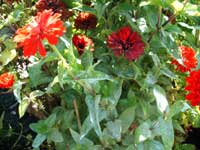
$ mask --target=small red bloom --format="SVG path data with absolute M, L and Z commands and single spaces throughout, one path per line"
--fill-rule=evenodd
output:
M 77 49 L 80 55 L 83 53 L 85 48 L 90 48 L 90 51 L 94 51 L 94 44 L 92 40 L 84 35 L 74 35 L 72 39 L 72 41 L 74 45 Z
M 97 23 L 97 17 L 93 14 L 85 12 L 81 12 L 77 17 L 75 20 L 75 28 L 80 29 L 86 30 L 89 29 L 94 29 L 96 27 Z
M 18 43 L 19 43 L 19 47 L 23 47 L 24 56 L 26 56 L 28 57 L 32 55 L 35 55 L 37 51 L 38 50 L 41 56 L 45 56 L 46 55 L 46 51 L 42 43 L 42 40 L 46 38 L 50 44 L 55 45 L 58 43 L 58 37 L 62 35 L 65 30 L 65 28 L 62 21 L 60 19 L 60 14 L 56 13 L 53 14 L 52 10 L 44 10 L 43 12 L 39 12 L 29 24 L 23 27 L 18 29 L 16 32 L 16 36 L 14 37 L 14 41 Z
M 69 11 L 66 7 L 65 3 L 64 3 L 60 0 L 40 0 L 36 3 L 35 7 L 36 6 L 38 12 L 41 12 L 45 10 L 46 9 L 53 9 L 51 10 L 55 13 L 59 13 L 63 16 L 61 16 L 62 19 L 66 19 L 72 16 L 73 15 L 72 11 Z
M 13 86 L 14 82 L 14 75 L 6 72 L 6 73 L 1 74 L 0 77 L 0 88 L 6 89 L 7 88 L 11 88 Z
M 186 96 L 186 98 L 189 102 L 190 100 L 191 105 L 194 106 L 199 105 L 200 103 L 200 79 L 199 81 L 200 77 L 200 70 L 196 70 L 198 71 L 191 71 L 189 76 L 186 78 L 186 82 L 187 84 L 185 88 L 185 90 L 189 91 L 189 92 Z
M 171 64 L 174 64 L 176 66 L 176 70 L 182 72 L 192 71 L 191 70 L 192 68 L 196 68 L 196 65 L 197 67 L 198 62 L 195 56 L 195 52 L 192 48 L 184 46 L 179 46 L 179 50 L 181 54 L 182 62 L 183 60 L 183 65 L 178 62 L 177 60 L 173 59 L 172 58 Z
M 135 32 L 129 27 L 121 27 L 117 32 L 113 32 L 112 34 L 108 36 L 107 41 L 107 46 L 113 50 L 115 55 L 117 56 L 124 55 L 129 61 L 137 59 L 138 57 L 144 53 L 144 48 L 145 44 L 144 43 L 141 39 L 140 35 L 136 32 Z

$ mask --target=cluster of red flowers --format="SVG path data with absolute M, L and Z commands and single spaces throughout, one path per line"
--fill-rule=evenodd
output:
M 115 55 L 117 56 L 124 55 L 127 59 L 131 61 L 136 59 L 141 55 L 144 53 L 144 48 L 145 44 L 144 43 L 141 39 L 140 35 L 136 32 L 135 32 L 129 27 L 121 27 L 117 32 L 113 32 L 112 34 L 108 36 L 107 43 L 108 47 L 112 49 L 113 50 Z
M 181 56 L 183 64 L 183 65 L 179 63 L 176 59 L 172 59 L 171 63 L 175 65 L 177 71 L 184 72 L 191 71 L 191 69 L 196 68 L 197 64 L 198 63 L 196 58 L 195 55 L 196 55 L 194 50 L 192 48 L 184 46 L 179 46 L 179 49 Z
M 196 106 L 200 104 L 200 90 L 199 92 L 200 86 L 200 79 L 199 81 L 200 75 L 200 70 L 191 70 L 196 68 L 198 63 L 195 52 L 192 48 L 185 46 L 179 46 L 179 50 L 181 55 L 181 60 L 182 58 L 183 65 L 179 63 L 176 59 L 173 59 L 171 63 L 174 65 L 175 65 L 177 71 L 184 72 L 188 72 L 190 73 L 188 77 L 186 79 L 186 85 L 185 90 L 188 91 L 185 98 L 190 102 L 192 106 Z
M 187 98 L 188 102 L 189 100 L 192 106 L 196 106 L 200 104 L 200 79 L 199 81 L 200 77 L 200 70 L 196 70 L 198 71 L 191 71 L 189 76 L 186 78 L 186 82 L 187 84 L 185 88 L 186 91 L 190 91 L 189 92 L 186 96 L 186 100 Z
M 37 11 L 40 12 L 41 12 L 47 9 L 53 9 L 51 10 L 55 13 L 60 13 L 61 15 L 61 19 L 67 19 L 73 15 L 72 11 L 69 11 L 66 7 L 65 3 L 64 3 L 60 0 L 39 0 L 36 4 Z
M 13 86 L 14 82 L 14 75 L 7 72 L 0 75 L 0 88 L 7 89 L 7 88 L 11 88 Z
M 60 14 L 56 13 L 53 13 L 52 10 L 44 10 L 43 12 L 39 12 L 30 23 L 22 28 L 19 28 L 16 32 L 16 36 L 14 37 L 14 41 L 18 43 L 19 43 L 19 47 L 23 47 L 24 55 L 24 56 L 28 56 L 35 55 L 37 51 L 38 50 L 41 56 L 45 56 L 46 55 L 46 51 L 42 43 L 42 40 L 46 38 L 50 44 L 55 45 L 58 43 L 58 37 L 62 35 L 65 30 L 65 28 L 62 21 L 60 19 Z

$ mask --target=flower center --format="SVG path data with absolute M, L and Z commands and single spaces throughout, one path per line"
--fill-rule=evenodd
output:
M 78 43 L 78 47 L 81 49 L 84 49 L 85 48 L 85 44 L 83 43 Z
M 129 41 L 124 42 L 120 40 L 119 42 L 121 45 L 124 51 L 127 51 L 131 46 L 132 48 L 132 43 L 128 42 Z

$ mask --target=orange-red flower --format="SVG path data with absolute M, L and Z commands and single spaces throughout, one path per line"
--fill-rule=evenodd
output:
M 189 91 L 189 92 L 186 96 L 186 100 L 187 98 L 188 102 L 189 100 L 192 106 L 196 106 L 200 104 L 200 79 L 199 81 L 200 77 L 200 70 L 195 71 L 197 70 L 193 71 L 191 71 L 189 76 L 186 78 L 186 82 L 187 84 L 185 88 L 185 90 Z
M 138 57 L 144 53 L 144 47 L 145 45 L 140 36 L 137 32 L 135 32 L 129 27 L 122 27 L 116 32 L 111 33 L 108 37 L 107 40 L 107 46 L 113 50 L 115 55 L 118 56 L 122 55 L 126 57 L 129 61 L 134 60 L 138 58 Z
M 18 43 L 19 43 L 19 47 L 23 47 L 23 53 L 25 54 L 23 55 L 28 57 L 32 55 L 35 55 L 38 50 L 41 56 L 45 56 L 46 55 L 46 51 L 42 43 L 43 38 L 44 39 L 47 39 L 50 44 L 55 45 L 58 43 L 58 37 L 59 37 L 65 32 L 65 28 L 62 21 L 60 20 L 60 16 L 62 16 L 58 13 L 53 13 L 52 10 L 44 10 L 43 12 L 39 12 L 30 23 L 21 28 L 19 28 L 16 32 L 16 36 L 14 37 L 14 41 Z
M 14 82 L 14 75 L 7 72 L 0 75 L 0 88 L 6 89 L 7 88 L 11 88 L 13 86 Z
M 40 0 L 36 3 L 35 7 L 36 6 L 38 12 L 41 12 L 45 10 L 46 9 L 53 9 L 51 10 L 55 13 L 59 13 L 63 16 L 61 16 L 62 19 L 66 19 L 72 16 L 73 15 L 72 11 L 69 11 L 66 7 L 65 3 L 64 3 L 60 0 Z
M 86 12 L 81 12 L 77 17 L 75 20 L 75 28 L 80 29 L 86 30 L 89 29 L 94 29 L 96 27 L 97 23 L 97 17 L 93 14 Z
M 80 55 L 83 53 L 85 48 L 90 48 L 90 51 L 94 51 L 94 44 L 92 40 L 84 35 L 74 35 L 72 39 L 72 41 L 74 45 L 77 49 Z
M 181 60 L 182 58 L 183 65 L 179 63 L 176 59 L 172 59 L 171 64 L 174 64 L 176 68 L 177 71 L 184 72 L 191 71 L 191 69 L 196 68 L 196 67 L 198 63 L 198 62 L 195 56 L 196 55 L 194 50 L 192 48 L 184 46 L 179 46 L 179 50 L 181 55 Z

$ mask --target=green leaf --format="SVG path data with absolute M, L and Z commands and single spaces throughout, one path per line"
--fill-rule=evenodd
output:
M 89 111 L 89 115 L 90 121 L 96 133 L 100 138 L 102 137 L 102 133 L 100 125 L 99 112 L 100 111 L 99 108 L 99 104 L 101 97 L 100 95 L 97 95 L 94 97 L 90 95 L 86 95 L 86 96 L 85 100 Z
M 162 74 L 172 79 L 177 79 L 176 73 L 175 75 L 171 70 L 168 70 L 170 69 L 166 67 L 162 67 L 160 71 Z
M 149 140 L 145 142 L 144 145 L 144 149 L 147 150 L 147 149 L 150 150 L 164 150 L 164 146 L 158 141 L 154 140 Z
M 158 109 L 161 113 L 166 113 L 167 110 L 168 112 L 169 107 L 165 92 L 160 86 L 156 85 L 155 87 L 154 85 L 153 92 L 154 96 L 155 96 Z
M 58 128 L 51 128 L 49 131 L 47 137 L 48 135 L 48 140 L 55 142 L 63 142 L 63 140 L 64 140 L 62 135 L 61 132 L 59 132 Z
M 88 69 L 91 65 L 92 67 L 93 59 L 93 55 L 91 51 L 87 50 L 82 54 L 81 58 L 81 62 L 85 69 Z
M 34 140 L 32 144 L 33 147 L 36 148 L 37 148 L 46 140 L 47 136 L 42 134 L 37 134 L 37 135 Z
M 122 126 L 122 133 L 125 133 L 131 125 L 133 122 L 135 118 L 135 107 L 130 107 L 128 108 L 123 112 L 120 114 L 119 119 L 121 120 Z
M 47 75 L 47 74 L 43 72 L 41 68 L 43 67 L 41 66 L 45 63 L 43 61 L 39 61 L 37 62 L 36 62 L 30 65 L 28 69 L 29 73 L 30 81 L 30 85 L 33 87 L 35 87 L 42 84 L 50 82 L 53 79 Z
M 106 124 L 107 128 L 105 130 L 104 135 L 106 133 L 112 137 L 112 138 L 117 140 L 118 141 L 122 140 L 121 139 L 121 133 L 122 129 L 121 124 L 121 120 L 115 120 L 114 122 L 110 121 L 106 123 L 108 124 Z
M 181 112 L 185 112 L 187 110 L 192 108 L 188 105 L 188 103 L 184 101 L 176 101 L 170 108 L 169 117 L 171 118 L 175 115 Z
M 152 134 L 151 127 L 151 123 L 150 121 L 146 121 L 144 122 L 139 126 L 138 127 L 137 129 L 136 127 L 134 138 L 135 136 L 135 140 L 136 144 L 143 142 L 148 139 L 151 138 Z
M 145 7 L 145 9 L 147 17 L 147 23 L 149 23 L 150 27 L 154 29 L 156 28 L 156 25 L 158 21 L 157 18 L 158 20 L 157 14 L 158 16 L 158 8 L 154 6 L 150 5 L 147 7 Z
M 23 117 L 31 101 L 26 97 L 20 102 L 20 103 L 18 107 L 19 116 L 20 118 Z
M 11 49 L 13 50 L 4 50 L 4 51 L 0 53 L 0 63 L 4 66 L 8 64 L 10 62 L 15 58 L 17 54 L 15 49 Z
M 123 81 L 118 79 L 113 80 L 115 81 L 106 82 L 102 82 L 101 88 L 102 94 L 103 92 L 103 97 L 104 99 L 109 101 L 112 105 L 112 107 L 115 107 L 117 104 L 121 95 L 122 91 L 122 87 Z
M 39 90 L 34 90 L 36 91 L 32 91 L 29 96 L 31 97 L 29 98 L 33 98 L 33 99 L 37 97 L 39 97 L 45 94 L 44 92 Z
M 87 82 L 92 83 L 97 81 L 106 80 L 112 80 L 112 78 L 108 75 L 102 72 L 93 70 L 94 69 L 90 69 L 85 71 L 80 71 L 78 75 L 77 74 L 75 78 L 79 79 L 78 80 Z
M 71 132 L 72 137 L 77 144 L 80 144 L 89 146 L 93 146 L 93 142 L 89 140 L 88 139 L 83 137 L 83 138 L 76 132 L 74 130 L 70 129 L 70 134 Z
M 158 130 L 158 131 L 161 136 L 162 140 L 164 144 L 165 149 L 166 149 L 169 150 L 167 149 L 171 150 L 174 144 L 174 131 L 172 121 L 171 119 L 165 120 L 164 121 L 161 117 L 159 120 L 159 125 L 156 130 Z

